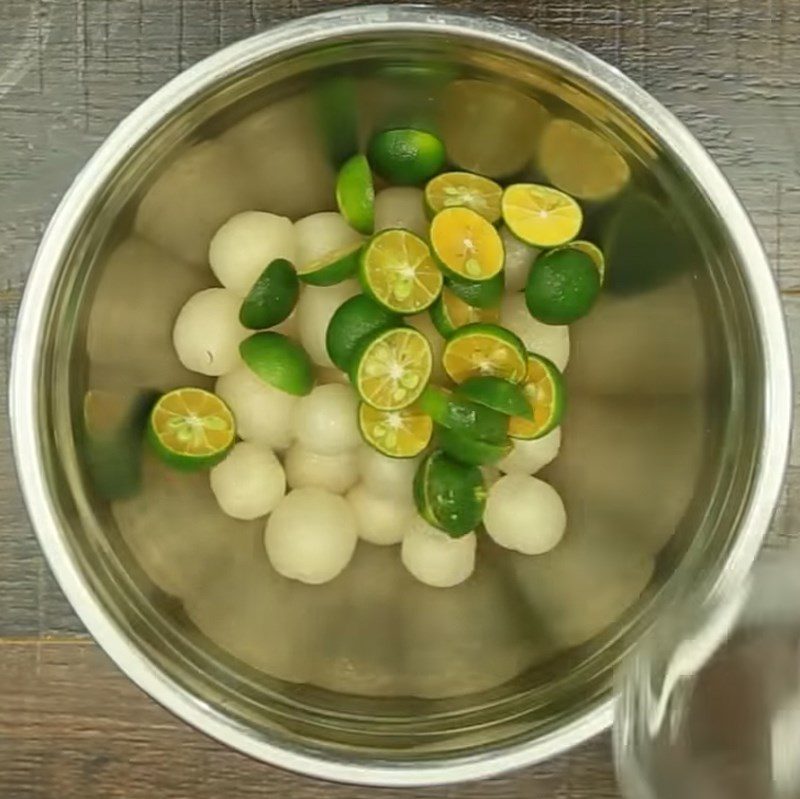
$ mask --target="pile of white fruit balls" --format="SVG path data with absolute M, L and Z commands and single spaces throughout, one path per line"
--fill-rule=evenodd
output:
M 285 258 L 299 270 L 364 238 L 337 212 L 318 212 L 297 221 L 266 212 L 251 211 L 237 214 L 219 229 L 210 244 L 209 263 L 222 287 L 203 289 L 187 301 L 174 323 L 173 340 L 178 357 L 188 370 L 218 378 L 214 392 L 227 403 L 235 418 L 239 439 L 227 457 L 210 471 L 210 486 L 223 512 L 237 519 L 248 520 L 268 516 L 264 542 L 271 565 L 283 576 L 314 585 L 336 578 L 351 560 L 359 538 L 375 545 L 401 545 L 402 562 L 413 576 L 432 587 L 451 587 L 468 579 L 474 568 L 477 541 L 475 532 L 453 539 L 418 516 L 412 496 L 412 482 L 420 458 L 388 458 L 363 442 L 357 422 L 358 399 L 345 374 L 335 368 L 326 351 L 326 328 L 338 306 L 361 291 L 355 278 L 329 287 L 304 286 L 293 314 L 274 329 L 298 341 L 318 368 L 315 388 L 303 398 L 286 393 L 260 380 L 242 361 L 238 345 L 253 333 L 238 322 L 241 303 L 268 262 Z M 515 441 L 512 451 L 494 467 L 483 467 L 489 490 L 483 525 L 496 543 L 526 554 L 540 554 L 556 546 L 566 528 L 566 515 L 562 501 L 550 484 L 531 476 L 555 458 L 561 445 L 559 427 L 540 439 Z M 563 370 L 569 357 L 569 328 L 542 324 L 529 314 L 521 291 L 537 251 L 502 230 L 506 255 L 501 324 L 518 335 L 529 350 L 542 354 Z M 425 237 L 429 226 L 420 188 L 392 187 L 379 192 L 375 200 L 375 230 L 401 227 Z M 405 320 L 426 335 L 434 352 L 434 382 L 448 383 L 440 365 L 444 342 L 426 312 Z

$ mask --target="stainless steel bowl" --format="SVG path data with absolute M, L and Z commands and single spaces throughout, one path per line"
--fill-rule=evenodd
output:
M 41 243 L 19 318 L 11 396 L 16 457 L 29 512 L 55 576 L 89 630 L 130 678 L 177 715 L 228 745 L 268 762 L 328 779 L 391 785 L 441 783 L 487 776 L 554 756 L 605 728 L 611 720 L 611 673 L 649 624 L 680 598 L 691 602 L 742 578 L 756 556 L 778 496 L 790 427 L 790 374 L 781 308 L 760 244 L 739 202 L 707 154 L 665 109 L 615 70 L 574 47 L 499 22 L 395 5 L 339 11 L 275 28 L 222 51 L 179 76 L 130 115 L 106 141 L 66 194 Z M 332 161 L 379 126 L 414 123 L 439 129 L 455 162 L 508 179 L 515 174 L 540 179 L 542 130 L 562 117 L 596 134 L 572 155 L 593 175 L 603 157 L 617 168 L 583 186 L 588 232 L 603 243 L 609 257 L 608 287 L 595 313 L 574 328 L 563 453 L 547 474 L 566 498 L 571 522 L 565 542 L 549 555 L 527 559 L 482 543 L 477 573 L 452 592 L 424 588 L 403 574 L 396 553 L 363 545 L 347 574 L 323 588 L 291 584 L 272 573 L 261 550 L 261 526 L 223 518 L 210 499 L 206 478 L 171 475 L 146 456 L 140 483 L 129 433 L 146 394 L 198 379 L 184 372 L 170 350 L 170 324 L 185 297 L 213 280 L 205 264 L 208 241 L 217 226 L 240 209 L 261 208 L 298 216 L 331 206 Z

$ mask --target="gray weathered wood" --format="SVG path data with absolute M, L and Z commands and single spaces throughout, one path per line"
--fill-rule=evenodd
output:
M 214 743 L 172 717 L 121 677 L 91 643 L 77 641 L 69 643 L 0 643 L 4 679 L 0 683 L 0 745 L 0 793 L 9 799 L 52 799 L 57 796 L 90 799 L 151 799 L 155 796 L 183 799 L 191 797 L 288 797 L 360 799 L 371 796 L 394 797 L 398 792 L 329 785 L 257 764 Z M 477 785 L 415 791 L 415 797 L 469 799 L 490 795 L 499 799 L 610 799 L 616 796 L 607 741 L 600 740 L 543 768 Z
M 257 764 L 214 743 L 177 721 L 125 680 L 90 642 L 0 644 L 4 680 L 0 681 L 0 763 L 0 792 L 9 799 L 52 799 L 57 796 L 90 799 L 151 799 L 155 796 L 183 799 L 191 797 L 288 797 L 354 799 L 397 796 L 397 792 L 325 784 Z M 445 797 L 471 799 L 490 795 L 499 799 L 610 799 L 616 796 L 607 742 L 600 740 L 540 769 L 532 769 L 523 774 L 455 788 L 415 791 L 417 798 Z
M 225 750 L 175 721 L 130 685 L 91 644 L 44 566 L 19 497 L 12 465 L 4 388 L 0 400 L 0 727 L 0 796 L 18 799 L 209 796 L 368 796 L 372 791 L 327 786 L 261 767 Z M 0 375 L 7 376 L 14 322 L 25 277 L 40 235 L 62 192 L 97 145 L 123 115 L 181 69 L 225 45 L 276 22 L 335 5 L 318 0 L 4 0 L 0 44 Z M 756 222 L 783 291 L 795 352 L 800 352 L 800 7 L 794 0 L 708 0 L 704 5 L 688 0 L 507 0 L 450 0 L 440 6 L 497 15 L 567 38 L 623 69 L 668 106 L 688 125 L 725 171 Z M 545 766 L 483 785 L 415 792 L 419 796 L 559 797 L 569 799 L 616 797 L 606 740 L 600 740 Z M 800 439 L 796 436 L 784 499 L 774 522 L 771 544 L 782 547 L 800 532 Z

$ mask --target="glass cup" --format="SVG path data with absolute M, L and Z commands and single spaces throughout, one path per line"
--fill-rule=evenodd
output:
M 747 587 L 698 607 L 685 604 L 656 626 L 619 674 L 620 696 L 614 730 L 614 749 L 618 777 L 625 799 L 800 799 L 800 550 L 771 554 L 758 564 Z

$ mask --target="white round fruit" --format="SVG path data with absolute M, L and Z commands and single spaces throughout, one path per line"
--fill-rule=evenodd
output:
M 375 220 L 375 232 L 395 228 L 402 228 L 410 231 L 426 239 L 430 223 L 426 216 L 424 202 L 424 195 L 421 189 L 413 187 L 390 187 L 378 192 L 375 198 L 374 208 Z
M 297 305 L 298 332 L 300 342 L 314 363 L 320 366 L 333 368 L 334 364 L 328 356 L 325 339 L 328 325 L 334 313 L 343 302 L 361 292 L 357 280 L 348 280 L 336 285 L 328 287 L 304 286 Z
M 445 533 L 433 527 L 418 516 L 403 539 L 401 550 L 401 559 L 406 568 L 417 580 L 432 587 L 445 588 L 457 585 L 465 581 L 472 573 L 474 569 L 477 539 L 473 531 L 459 538 L 452 538 Z
M 505 251 L 504 272 L 506 292 L 513 293 L 522 291 L 526 285 L 531 266 L 539 252 L 538 248 L 527 244 L 516 237 L 504 226 L 500 232 Z
M 238 318 L 241 301 L 233 293 L 221 288 L 209 288 L 194 294 L 184 305 L 177 316 L 173 329 L 173 345 L 180 361 L 189 370 L 211 376 L 223 375 L 236 367 L 240 362 L 239 345 L 249 332 L 239 322 Z
M 265 268 L 276 258 L 288 259 L 293 265 L 296 261 L 295 233 L 291 220 L 286 217 L 259 211 L 247 211 L 235 215 L 220 228 L 212 239 L 209 248 L 209 261 L 213 272 L 222 284 L 240 297 L 244 297 Z
M 569 327 L 545 324 L 533 318 L 528 310 L 522 293 L 504 295 L 501 307 L 501 324 L 519 336 L 527 350 L 545 356 L 561 370 L 565 368 L 569 360 L 570 348 Z
M 286 487 L 286 480 L 283 468 L 272 450 L 262 445 L 243 441 L 236 444 L 226 458 L 210 470 L 210 485 L 220 507 L 226 514 L 236 519 L 247 520 L 255 519 L 270 513 L 276 506 L 285 493 Z
M 315 387 L 307 396 L 300 399 L 295 416 L 295 432 L 298 442 L 307 449 L 325 455 L 334 455 L 358 446 L 362 440 L 358 424 L 358 398 L 350 386 L 335 383 Z
M 340 213 L 326 211 L 313 214 L 297 221 L 294 226 L 297 249 L 297 269 L 301 272 L 311 264 L 327 258 L 335 253 L 353 248 L 362 241 L 363 237 L 349 226 Z
M 223 376 L 216 383 L 214 392 L 227 403 L 234 416 L 238 435 L 244 440 L 262 444 L 271 448 L 280 450 L 288 448 L 293 441 L 294 414 L 300 398 L 273 387 L 259 379 L 249 368 L 242 364 L 233 371 Z
M 541 438 L 531 440 L 513 439 L 513 447 L 509 454 L 497 463 L 497 467 L 504 473 L 534 474 L 554 460 L 558 455 L 561 444 L 561 430 L 560 425 Z
M 365 444 L 359 451 L 359 470 L 362 481 L 366 489 L 378 496 L 389 498 L 402 502 L 412 501 L 413 493 L 413 480 L 421 457 L 413 458 L 395 458 L 389 457 L 379 452 L 370 446 Z
M 373 544 L 384 546 L 397 544 L 402 541 L 416 513 L 414 505 L 411 501 L 406 501 L 374 494 L 361 482 L 349 491 L 346 497 L 356 517 L 359 537 Z
M 265 532 L 265 548 L 273 568 L 283 576 L 310 584 L 320 584 L 330 581 L 343 571 L 352 558 L 357 542 L 356 521 L 350 506 L 342 497 L 317 488 L 304 488 L 292 491 L 283 498 L 268 519 Z
M 500 546 L 529 555 L 542 554 L 554 548 L 564 535 L 567 518 L 563 502 L 554 488 L 540 479 L 528 475 L 512 474 L 503 477 L 489 488 L 483 520 L 487 533 Z
M 311 487 L 320 488 L 335 494 L 343 494 L 358 481 L 358 459 L 357 450 L 350 450 L 334 455 L 322 455 L 295 443 L 287 452 L 284 465 L 288 484 L 292 489 Z

